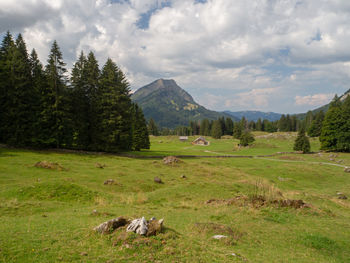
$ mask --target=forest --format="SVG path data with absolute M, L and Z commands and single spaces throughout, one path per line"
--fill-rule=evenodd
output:
M 106 61 L 101 70 L 93 52 L 89 52 L 87 56 L 82 52 L 73 67 L 71 74 L 68 74 L 58 43 L 54 40 L 45 67 L 39 60 L 34 48 L 29 55 L 24 38 L 19 34 L 15 40 L 9 31 L 1 42 L 0 55 L 0 142 L 9 145 L 19 147 L 52 148 L 61 148 L 100 151 L 121 151 L 146 149 L 150 147 L 148 132 L 145 119 L 141 108 L 131 101 L 129 84 L 120 68 L 110 58 Z

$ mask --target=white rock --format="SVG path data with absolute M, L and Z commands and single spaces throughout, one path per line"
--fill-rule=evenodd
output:
M 227 238 L 227 236 L 223 235 L 215 235 L 211 238 L 215 239 L 220 240 L 218 239 Z
M 134 232 L 141 235 L 145 235 L 147 232 L 148 231 L 147 222 L 143 216 L 142 218 L 136 219 L 131 222 L 128 226 L 126 230 L 128 232 Z

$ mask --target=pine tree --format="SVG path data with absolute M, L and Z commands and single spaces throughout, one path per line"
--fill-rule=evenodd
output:
M 323 122 L 321 134 L 319 138 L 319 139 L 321 143 L 321 149 L 324 150 L 331 150 L 336 151 L 339 138 L 339 132 L 340 128 L 344 125 L 343 113 L 342 111 L 341 104 L 338 97 L 336 96 L 331 103 L 329 109 L 326 114 Z
M 222 128 L 221 121 L 219 120 L 215 120 L 213 123 L 211 131 L 211 136 L 216 139 L 220 139 L 222 135 Z
M 38 95 L 37 100 L 35 104 L 35 119 L 33 125 L 34 134 L 32 140 L 34 146 L 41 146 L 45 145 L 44 141 L 45 136 L 43 126 L 44 128 L 43 119 L 42 115 L 44 111 L 45 100 L 44 95 L 47 88 L 47 83 L 42 65 L 38 58 L 36 51 L 33 49 L 30 56 L 29 63 L 30 61 L 31 75 L 33 88 Z
M 225 135 L 231 135 L 232 137 L 233 131 L 233 123 L 232 119 L 228 117 L 227 119 L 226 117 L 225 126 Z
M 45 70 L 45 73 L 48 84 L 48 86 L 45 92 L 44 104 L 45 108 L 42 114 L 44 119 L 43 128 L 46 134 L 45 143 L 47 146 L 62 147 L 69 147 L 72 140 L 72 125 L 70 103 L 69 99 L 71 97 L 66 86 L 67 81 L 65 64 L 62 58 L 62 54 L 56 41 L 54 41 L 52 45 L 51 49 Z
M 308 111 L 305 118 L 304 123 L 304 125 L 303 125 L 306 131 L 310 128 L 311 125 L 314 118 L 312 111 Z
M 98 63 L 93 52 L 90 52 L 88 55 L 85 67 L 86 77 L 86 94 L 89 106 L 88 113 L 88 120 L 89 118 L 88 127 L 88 133 L 89 149 L 96 149 L 98 142 L 97 140 L 98 136 L 98 129 L 99 131 L 98 125 L 99 121 L 98 116 L 98 95 L 99 81 L 101 72 L 100 72 Z
M 138 106 L 137 104 L 133 104 L 132 107 L 132 136 L 133 134 L 132 141 L 132 149 L 136 151 L 140 151 L 142 149 L 149 149 L 150 145 L 148 131 L 145 119 L 142 111 Z
M 240 136 L 241 138 L 243 128 L 242 127 L 241 122 L 236 122 L 234 123 L 233 132 L 233 137 L 236 139 L 240 139 Z
M 86 69 L 87 59 L 82 51 L 77 61 L 74 65 L 72 71 L 71 79 L 72 91 L 72 97 L 73 123 L 73 130 L 74 146 L 80 149 L 87 149 L 91 143 L 89 133 L 89 127 L 90 121 L 89 116 L 90 102 L 88 98 L 88 93 L 87 86 L 88 88 Z
M 342 124 L 338 129 L 338 136 L 336 148 L 338 152 L 339 151 L 350 152 L 350 96 L 347 96 L 347 97 L 343 102 L 341 106 L 342 116 Z
M 310 151 L 310 143 L 308 138 L 305 134 L 305 129 L 302 127 L 299 131 L 296 139 L 294 144 L 294 148 L 292 148 L 296 151 L 301 151 L 304 153 L 309 153 Z
M 264 129 L 263 128 L 263 124 L 261 118 L 259 118 L 256 124 L 256 130 L 259 131 L 263 131 Z
M 311 124 L 310 128 L 308 130 L 308 135 L 311 137 L 319 137 L 321 133 L 323 120 L 325 115 L 324 115 L 323 111 L 321 111 L 317 113 L 314 119 Z
M 158 136 L 159 134 L 158 128 L 154 120 L 151 118 L 148 123 L 148 130 L 149 134 L 150 134 L 154 136 Z
M 255 139 L 254 137 L 249 130 L 248 131 L 247 129 L 243 131 L 240 137 L 240 145 L 243 146 L 247 146 L 256 140 Z
M 208 119 L 204 119 L 201 121 L 200 128 L 200 135 L 205 136 L 209 136 L 210 134 L 210 126 L 209 121 Z
M 97 146 L 106 151 L 113 151 L 130 150 L 132 146 L 132 134 L 131 101 L 129 93 L 130 93 L 129 85 L 123 73 L 111 59 L 108 59 L 102 69 L 98 94 L 97 107 L 99 123 L 98 124 L 98 132 L 97 136 L 98 142 Z
M 15 87 L 13 76 L 14 67 L 13 65 L 15 49 L 16 49 L 15 43 L 12 36 L 10 32 L 8 31 L 3 39 L 1 46 L 0 53 L 0 117 L 0 142 L 7 143 L 11 139 L 13 135 L 10 128 L 13 117 L 11 112 L 15 106 L 13 99 L 15 97 L 14 90 L 14 85 Z
M 15 146 L 25 146 L 32 145 L 32 137 L 34 136 L 33 125 L 35 118 L 35 109 L 34 104 L 36 103 L 38 95 L 33 88 L 31 77 L 31 70 L 26 45 L 21 34 L 19 34 L 14 45 L 9 32 L 6 39 L 9 49 L 6 48 L 6 44 L 4 42 L 4 50 L 5 65 L 3 74 L 7 77 L 7 85 L 5 82 L 3 87 L 6 98 L 5 104 L 3 110 L 3 116 L 7 119 L 5 125 L 4 129 L 5 142 Z

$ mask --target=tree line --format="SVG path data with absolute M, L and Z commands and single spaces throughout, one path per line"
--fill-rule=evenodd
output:
M 294 150 L 300 150 L 306 153 L 310 151 L 310 144 L 306 135 L 310 137 L 319 137 L 321 144 L 321 149 L 328 151 L 339 151 L 350 152 L 350 89 L 346 98 L 342 100 L 336 96 L 330 104 L 329 110 L 325 113 L 321 111 L 315 113 L 308 111 L 305 118 L 301 120 L 294 115 L 281 115 L 280 119 L 276 121 L 263 120 L 259 119 L 255 122 L 246 120 L 244 117 L 239 121 L 233 122 L 231 118 L 226 118 L 222 117 L 216 120 L 212 120 L 204 119 L 198 122 L 191 121 L 188 126 L 181 126 L 172 130 L 165 128 L 160 130 L 153 119 L 150 119 L 148 126 L 149 133 L 153 135 L 168 135 L 189 136 L 194 135 L 211 136 L 218 139 L 225 135 L 231 135 L 235 138 L 240 140 L 240 144 L 246 145 L 254 141 L 250 131 L 265 131 L 270 133 L 279 131 L 284 132 L 293 132 L 298 131 L 298 136 L 295 143 Z
M 118 66 L 109 58 L 101 69 L 92 51 L 86 56 L 82 51 L 69 76 L 59 47 L 56 41 L 53 42 L 45 67 L 39 60 L 34 48 L 29 55 L 23 38 L 20 33 L 15 40 L 9 31 L 1 42 L 0 55 L 0 142 L 10 145 L 22 147 L 59 148 L 65 148 L 100 151 L 118 151 L 148 149 L 150 145 L 147 126 L 142 110 L 130 98 L 130 88 L 125 76 Z

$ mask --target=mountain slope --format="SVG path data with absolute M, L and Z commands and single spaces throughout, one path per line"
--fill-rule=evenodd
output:
M 251 111 L 237 111 L 239 112 L 224 111 L 224 113 L 228 114 L 239 119 L 240 119 L 243 117 L 244 117 L 249 121 L 254 121 L 256 122 L 259 118 L 262 120 L 266 119 L 270 121 L 275 121 L 280 119 L 281 118 L 281 114 L 272 112 Z
M 212 120 L 216 119 L 223 116 L 233 118 L 229 115 L 209 110 L 195 102 L 190 94 L 177 85 L 174 80 L 169 80 L 159 79 L 137 90 L 130 98 L 137 103 L 143 110 L 146 119 L 152 118 L 161 127 L 174 128 L 181 125 L 188 125 L 190 120 L 201 120 L 206 118 Z
M 323 111 L 325 113 L 327 112 L 331 102 L 327 104 L 313 110 L 312 111 L 313 115 L 317 114 L 318 112 Z M 350 97 L 350 89 L 344 93 L 344 94 L 339 97 L 340 101 L 344 101 L 349 95 Z M 307 113 L 299 113 L 301 114 L 296 114 L 296 117 L 301 120 L 305 119 Z

